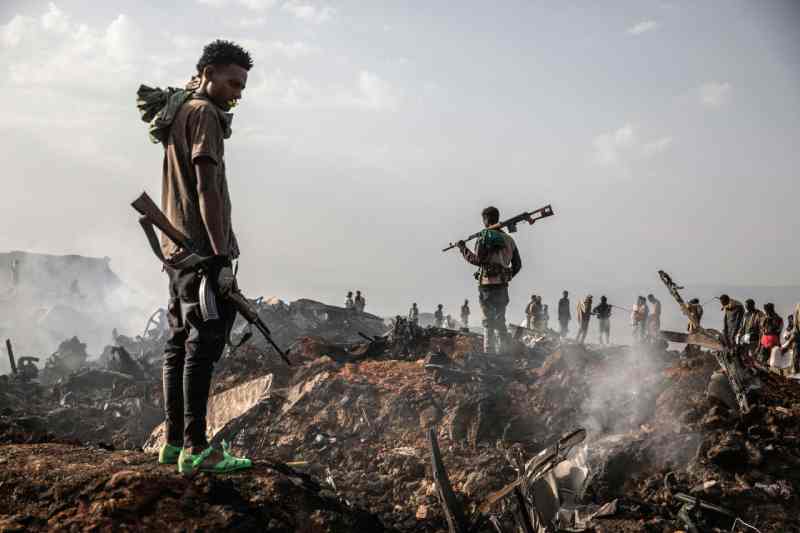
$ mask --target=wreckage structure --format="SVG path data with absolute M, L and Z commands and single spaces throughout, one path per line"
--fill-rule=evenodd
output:
M 160 364 L 165 333 L 151 319 L 139 338 L 120 337 L 95 360 L 78 338 L 65 341 L 44 363 L 37 376 L 21 375 L 19 363 L 11 374 L 0 377 L 0 528 L 11 531 L 80 530 L 164 530 L 475 532 L 622 531 L 800 531 L 800 383 L 741 362 L 734 347 L 726 346 L 717 332 L 697 327 L 693 333 L 665 332 L 665 339 L 705 347 L 684 354 L 659 345 L 585 347 L 559 337 L 516 327 L 510 352 L 490 357 L 480 353 L 481 337 L 471 332 L 419 326 L 399 317 L 391 320 L 310 301 L 251 301 L 279 345 L 287 347 L 292 366 L 285 365 L 259 336 L 227 352 L 216 368 L 207 426 L 213 443 L 224 439 L 255 460 L 256 467 L 245 475 L 179 477 L 171 467 L 157 465 L 153 453 L 163 441 Z M 684 307 L 679 288 L 665 272 L 660 276 L 680 306 Z M 249 332 L 246 321 L 234 326 L 233 344 Z M 9 342 L 12 364 L 32 354 L 15 354 Z

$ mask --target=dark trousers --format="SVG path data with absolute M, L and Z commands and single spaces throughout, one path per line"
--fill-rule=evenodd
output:
M 479 287 L 479 301 L 484 317 L 484 351 L 488 353 L 498 353 L 506 348 L 508 333 L 505 314 L 507 306 L 509 302 L 508 289 L 506 285 L 484 285 Z
M 220 319 L 203 321 L 200 310 L 198 293 L 201 277 L 195 270 L 168 270 L 170 299 L 168 309 L 170 333 L 165 349 L 162 373 L 164 400 L 166 416 L 166 441 L 172 445 L 197 448 L 207 446 L 206 429 L 206 412 L 213 367 L 222 355 L 229 330 L 237 313 L 229 302 L 218 298 L 217 305 Z

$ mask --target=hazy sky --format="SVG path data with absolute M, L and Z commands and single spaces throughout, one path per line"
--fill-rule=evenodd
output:
M 455 252 L 440 253 L 446 242 L 480 229 L 479 209 L 493 203 L 506 215 L 552 203 L 557 216 L 515 234 L 525 266 L 513 286 L 514 307 L 522 308 L 530 292 L 554 292 L 562 286 L 610 287 L 659 285 L 655 271 L 664 267 L 684 283 L 771 285 L 798 284 L 797 208 L 800 196 L 800 4 L 790 1 L 733 0 L 698 2 L 413 2 L 284 0 L 116 1 L 0 1 L 0 158 L 3 162 L 0 249 L 111 256 L 113 269 L 134 287 L 164 300 L 166 283 L 128 204 L 143 189 L 160 196 L 162 148 L 151 144 L 134 104 L 137 85 L 182 85 L 191 75 L 204 43 L 218 37 L 236 40 L 251 50 L 255 63 L 226 148 L 235 224 L 243 252 L 240 282 L 247 293 L 341 301 L 347 288 L 365 290 L 371 310 L 383 313 L 402 311 L 415 299 L 426 311 L 440 301 L 452 308 L 465 297 L 475 300 L 472 271 Z

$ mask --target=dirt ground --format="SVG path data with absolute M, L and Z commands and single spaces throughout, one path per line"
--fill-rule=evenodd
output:
M 678 493 L 689 494 L 729 510 L 731 518 L 704 511 L 702 531 L 730 531 L 735 516 L 765 532 L 800 532 L 800 383 L 756 367 L 751 370 L 755 387 L 748 394 L 753 409 L 743 416 L 705 393 L 719 365 L 710 353 L 688 357 L 660 346 L 580 346 L 550 337 L 519 345 L 502 356 L 481 355 L 479 336 L 429 327 L 424 330 L 395 328 L 394 333 L 370 342 L 305 336 L 292 342 L 292 368 L 256 346 L 245 346 L 219 362 L 212 392 L 225 392 L 256 378 L 271 375 L 269 389 L 214 435 L 214 443 L 224 438 L 257 462 L 254 472 L 235 476 L 182 478 L 170 467 L 155 465 L 155 456 L 135 449 L 158 420 L 157 381 L 112 388 L 102 393 L 89 390 L 65 398 L 47 389 L 32 392 L 6 380 L 0 390 L 0 465 L 0 531 L 70 530 L 80 531 L 165 530 L 353 531 L 440 532 L 448 530 L 432 473 L 428 431 L 433 429 L 456 497 L 471 524 L 487 523 L 479 507 L 493 493 L 518 477 L 510 457 L 529 458 L 577 427 L 587 430 L 582 449 L 590 475 L 581 502 L 590 506 L 616 502 L 616 513 L 597 519 L 587 531 L 683 531 Z M 514 532 L 513 505 L 504 500 L 489 509 L 508 530 Z M 480 525 L 474 531 L 495 531 Z

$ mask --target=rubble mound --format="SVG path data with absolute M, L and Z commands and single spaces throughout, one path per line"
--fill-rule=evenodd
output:
M 202 474 L 190 479 L 176 474 L 174 466 L 157 465 L 154 456 L 132 451 L 109 452 L 100 448 L 60 444 L 32 444 L 0 446 L 0 484 L 6 497 L 0 499 L 0 531 L 171 531 L 177 528 L 188 531 L 219 531 L 223 530 L 291 532 L 379 532 L 384 530 L 379 521 L 368 513 L 348 506 L 331 495 L 325 494 L 311 478 L 280 463 L 262 462 L 245 474 L 237 476 L 210 476 Z

